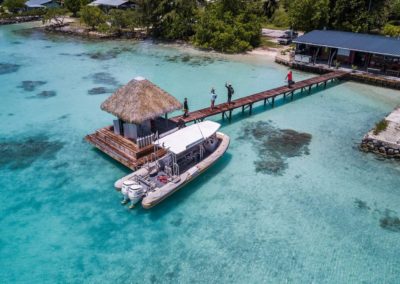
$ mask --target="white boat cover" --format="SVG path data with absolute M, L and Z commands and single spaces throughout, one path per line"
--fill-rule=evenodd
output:
M 221 125 L 218 123 L 211 121 L 203 121 L 203 122 L 195 124 L 189 126 L 179 130 L 156 141 L 155 140 L 155 144 L 160 146 L 168 150 L 176 155 L 181 153 L 192 146 L 202 142 L 217 132 Z
M 122 5 L 128 2 L 127 0 L 96 0 L 87 5 L 94 6 L 106 6 L 117 7 Z

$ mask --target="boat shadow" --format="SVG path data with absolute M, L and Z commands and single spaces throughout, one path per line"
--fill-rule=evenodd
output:
M 150 209 L 145 209 L 139 206 L 133 210 L 136 214 L 141 215 L 147 215 L 152 220 L 157 220 L 168 214 L 173 211 L 178 209 L 184 202 L 191 200 L 188 198 L 198 190 L 203 187 L 206 181 L 208 182 L 212 177 L 222 172 L 232 159 L 232 154 L 226 152 L 218 161 L 198 177 L 182 188 L 167 198 L 156 206 Z

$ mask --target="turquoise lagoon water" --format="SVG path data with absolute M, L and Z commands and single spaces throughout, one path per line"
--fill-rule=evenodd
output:
M 83 141 L 85 134 L 110 123 L 112 117 L 98 109 L 100 104 L 116 87 L 139 75 L 152 80 L 181 100 L 188 96 L 191 109 L 208 106 L 210 87 L 215 86 L 219 102 L 225 99 L 224 82 L 229 81 L 234 85 L 237 97 L 281 85 L 287 69 L 266 58 L 254 56 L 224 56 L 146 42 L 92 42 L 20 30 L 30 25 L 0 27 L 0 120 L 0 191 L 0 278 L 2 283 L 225 283 L 399 283 L 400 269 L 400 226 L 396 221 L 400 214 L 400 163 L 392 161 L 382 161 L 371 155 L 359 152 L 355 146 L 372 125 L 400 103 L 400 92 L 348 82 L 339 84 L 270 110 L 258 107 L 253 116 L 237 114 L 232 124 L 223 123 L 222 131 L 231 136 L 231 145 L 225 156 L 204 175 L 154 209 L 147 211 L 140 208 L 130 211 L 119 204 L 119 195 L 113 188 L 112 182 L 130 172 Z M 296 81 L 313 75 L 295 72 Z

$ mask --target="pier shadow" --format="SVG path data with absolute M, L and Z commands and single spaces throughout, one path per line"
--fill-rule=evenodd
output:
M 275 98 L 275 103 L 273 108 L 268 102 L 265 106 L 262 100 L 256 103 L 254 103 L 251 116 L 249 113 L 249 111 L 247 108 L 242 114 L 241 108 L 238 108 L 234 110 L 233 109 L 231 121 L 230 122 L 227 118 L 221 119 L 222 114 L 211 116 L 205 119 L 220 116 L 220 118 L 215 120 L 216 121 L 222 124 L 230 124 L 239 122 L 250 117 L 255 116 L 266 111 L 281 107 L 289 103 L 308 97 L 313 96 L 317 94 L 337 86 L 347 81 L 343 79 L 342 80 L 328 83 L 325 88 L 323 85 L 317 87 L 313 87 L 308 94 L 308 90 L 304 90 L 302 94 L 299 90 L 295 91 L 293 97 L 292 101 L 290 97 L 290 93 L 284 100 L 283 95 L 281 95 Z
M 181 205 L 187 201 L 194 202 L 196 201 L 190 200 L 190 196 L 203 187 L 206 181 L 207 181 L 217 174 L 222 172 L 228 165 L 232 158 L 232 155 L 229 153 L 225 153 L 218 161 L 203 173 L 192 181 L 164 200 L 161 203 L 150 209 L 144 209 L 139 205 L 131 212 L 140 215 L 145 215 L 149 216 L 151 220 L 157 220 L 168 214 L 174 210 L 178 210 Z

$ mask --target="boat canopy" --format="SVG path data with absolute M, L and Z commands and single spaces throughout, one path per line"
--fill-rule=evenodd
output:
M 179 130 L 171 134 L 157 140 L 155 144 L 160 146 L 168 150 L 176 155 L 182 153 L 188 149 L 202 142 L 217 132 L 221 125 L 218 123 L 211 121 L 205 121 L 200 123 L 194 124 Z

